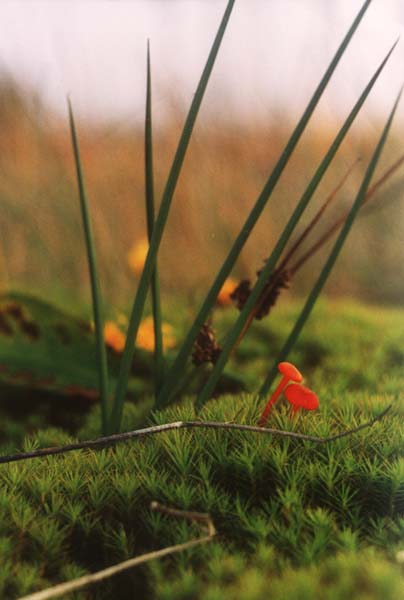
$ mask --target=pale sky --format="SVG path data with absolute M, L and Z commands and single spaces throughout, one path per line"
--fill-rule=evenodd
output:
M 143 119 L 146 39 L 150 38 L 152 57 L 154 106 L 155 114 L 164 115 L 173 97 L 185 106 L 189 104 L 226 4 L 226 0 L 155 0 L 111 1 L 55 0 L 46 2 L 34 0 L 0 0 L 0 68 L 38 89 L 52 108 L 66 114 L 66 94 L 70 93 L 76 112 L 83 116 L 98 119 Z M 245 117 L 265 115 L 287 108 L 294 113 L 301 112 L 363 0 L 237 0 L 206 95 L 205 109 L 224 117 L 235 112 Z M 402 39 L 367 103 L 366 113 L 370 119 L 374 113 L 387 113 L 404 79 L 404 0 L 374 0 L 322 101 L 321 110 L 326 114 L 346 114 L 393 42 L 401 35 Z M 400 116 L 404 119 L 404 107 L 400 108 Z

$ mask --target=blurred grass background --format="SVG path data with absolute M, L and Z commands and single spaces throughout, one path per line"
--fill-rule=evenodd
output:
M 3 290 L 18 289 L 67 304 L 89 301 L 89 285 L 72 152 L 67 120 L 53 114 L 36 93 L 4 74 L 0 80 L 0 282 Z M 163 292 L 181 296 L 191 303 L 203 293 L 217 270 L 290 134 L 294 120 L 277 112 L 265 120 L 261 117 L 245 122 L 230 115 L 224 123 L 212 114 L 202 114 L 195 131 L 176 193 L 159 260 Z M 131 300 L 136 286 L 136 277 L 129 269 L 127 255 L 133 245 L 145 237 L 143 127 L 121 121 L 98 123 L 78 121 L 78 131 L 96 238 L 104 294 L 108 303 L 125 308 Z M 402 167 L 372 201 L 375 209 L 358 220 L 326 288 L 326 293 L 333 296 L 350 296 L 376 303 L 399 304 L 404 296 L 403 240 L 404 236 L 403 205 L 404 173 Z M 243 253 L 234 273 L 234 278 L 253 277 L 269 253 L 278 235 L 335 134 L 337 123 L 314 117 Z M 362 157 L 332 208 L 309 239 L 310 244 L 351 204 L 382 126 L 376 122 L 359 118 L 303 219 L 306 223 L 356 159 Z M 156 200 L 161 193 L 183 122 L 184 114 L 174 96 L 167 96 L 168 118 L 154 130 Z M 298 295 L 309 289 L 325 258 L 324 249 L 298 273 L 290 293 Z M 402 134 L 399 123 L 394 129 L 378 170 L 379 176 L 402 152 Z

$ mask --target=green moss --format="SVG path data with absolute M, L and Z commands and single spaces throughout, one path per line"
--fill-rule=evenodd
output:
M 403 598 L 403 573 L 394 556 L 403 549 L 404 531 L 404 398 L 399 366 L 392 364 L 390 378 L 381 376 L 384 352 L 400 335 L 401 313 L 386 311 L 376 318 L 371 310 L 348 306 L 344 331 L 344 307 L 332 304 L 332 329 L 339 331 L 339 341 L 333 345 L 318 334 L 331 307 L 323 303 L 313 327 L 328 351 L 321 366 L 307 368 L 307 383 L 319 394 L 321 406 L 317 413 L 302 415 L 291 423 L 287 407 L 280 400 L 271 416 L 270 426 L 324 436 L 363 423 L 391 402 L 394 408 L 383 421 L 350 437 L 322 446 L 307 442 L 231 431 L 195 430 L 174 431 L 96 451 L 84 451 L 0 466 L 0 597 L 14 598 L 64 580 L 92 572 L 150 550 L 160 548 L 200 535 L 200 527 L 149 511 L 152 499 L 180 508 L 210 512 L 220 535 L 213 543 L 138 568 L 76 594 L 76 598 L 132 598 L 136 588 L 138 597 L 166 599 L 193 598 L 224 599 L 341 599 L 351 597 L 369 600 Z M 208 403 L 198 418 L 212 420 L 256 423 L 263 404 L 252 394 L 225 395 Z M 362 369 L 367 384 L 356 390 L 351 381 L 360 361 L 342 360 L 346 353 L 345 343 L 355 322 L 360 332 L 372 329 L 352 343 L 352 357 L 360 356 L 362 339 L 367 360 Z M 20 448 L 64 444 L 74 438 L 62 429 L 51 426 L 27 437 Z M 149 422 L 160 423 L 195 418 L 192 396 L 163 411 L 149 415 Z M 146 399 L 137 406 L 129 403 L 125 406 L 124 429 L 131 430 L 146 422 L 151 400 Z M 99 409 L 91 410 L 76 435 L 82 440 L 99 435 Z M 373 355 L 368 346 L 380 326 L 384 332 L 384 342 Z M 284 327 L 294 308 L 290 307 L 275 324 L 275 328 Z M 311 330 L 309 338 L 302 337 L 299 351 L 303 354 L 307 339 L 311 348 L 315 337 Z M 341 362 L 344 366 L 341 378 L 331 375 Z M 258 324 L 258 338 L 270 325 Z M 10 436 L 9 445 L 17 444 L 22 429 L 16 437 Z
M 175 558 L 163 560 L 159 577 L 145 577 L 149 567 L 135 569 L 131 575 L 117 577 L 107 585 L 115 594 L 133 581 L 152 597 L 198 597 L 191 594 L 213 594 L 222 589 L 221 576 L 211 575 L 212 583 L 203 583 L 206 565 L 213 574 L 220 571 L 214 546 L 219 547 L 231 563 L 233 553 L 246 563 L 239 585 L 231 584 L 225 597 L 233 597 L 238 586 L 246 598 L 260 598 L 267 587 L 265 572 L 255 566 L 257 548 L 270 546 L 275 579 L 274 598 L 285 581 L 293 597 L 300 588 L 288 579 L 300 581 L 307 598 L 315 598 L 324 573 L 315 566 L 342 550 L 353 554 L 362 547 L 376 547 L 388 557 L 390 547 L 399 547 L 404 531 L 404 477 L 402 441 L 404 426 L 399 416 L 392 414 L 372 428 L 327 446 L 237 432 L 193 430 L 172 432 L 94 452 L 85 451 L 2 466 L 0 528 L 4 586 L 11 599 L 19 593 L 13 571 L 25 573 L 24 584 L 30 590 L 64 579 L 66 563 L 78 571 L 93 571 L 143 552 L 186 540 L 199 534 L 196 526 L 151 513 L 148 506 L 153 499 L 179 508 L 206 511 L 212 514 L 220 536 L 213 546 L 193 550 Z M 303 416 L 291 424 L 283 407 L 273 414 L 273 425 L 323 435 L 366 421 L 382 402 L 382 397 L 371 410 L 371 398 L 363 396 L 361 401 L 346 396 L 337 400 L 325 396 L 320 414 Z M 209 404 L 200 416 L 205 419 L 228 420 L 238 410 L 240 422 L 255 422 L 260 411 L 255 398 L 246 394 L 239 397 L 225 396 Z M 155 422 L 168 422 L 193 416 L 192 398 L 153 416 Z M 374 585 L 384 586 L 384 570 L 395 569 L 380 557 L 380 577 Z M 128 408 L 125 418 L 128 427 L 137 425 L 138 411 Z M 41 441 L 57 442 L 58 431 L 42 432 Z M 346 590 L 355 589 L 357 578 L 354 572 L 349 575 Z M 286 563 L 294 572 L 293 578 L 284 573 Z M 94 414 L 82 431 L 91 430 Z M 66 434 L 60 431 L 60 443 L 66 443 Z M 345 559 L 336 557 L 337 564 L 343 565 Z M 104 597 L 101 585 L 96 597 Z

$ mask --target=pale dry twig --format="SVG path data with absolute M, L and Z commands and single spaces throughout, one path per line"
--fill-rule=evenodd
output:
M 160 512 L 172 517 L 183 518 L 206 525 L 207 529 L 207 535 L 193 540 L 147 553 L 122 562 L 102 570 L 43 590 L 20 598 L 19 600 L 48 600 L 59 597 L 100 581 L 104 580 L 138 565 L 152 560 L 183 551 L 202 544 L 210 542 L 216 534 L 216 532 L 213 522 L 208 514 L 188 511 L 183 511 L 162 505 L 157 502 L 152 502 L 150 508 L 154 511 Z
M 67 453 L 75 450 L 91 448 L 101 448 L 131 439 L 136 439 L 172 430 L 200 428 L 205 429 L 212 429 L 233 430 L 292 438 L 322 444 L 330 443 L 336 440 L 353 434 L 363 429 L 371 426 L 376 422 L 383 418 L 391 408 L 391 404 L 387 408 L 367 422 L 356 427 L 325 438 L 294 432 L 256 426 L 225 422 L 203 421 L 181 421 L 148 427 L 141 429 L 103 437 L 97 439 L 74 443 L 59 447 L 54 447 L 35 450 L 29 452 L 0 456 L 0 464 L 8 463 L 47 456 Z

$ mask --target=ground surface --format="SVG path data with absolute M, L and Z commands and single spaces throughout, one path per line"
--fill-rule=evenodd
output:
M 320 396 L 320 411 L 290 421 L 287 407 L 279 402 L 268 425 L 323 436 L 363 423 L 387 405 L 394 405 L 388 416 L 371 428 L 327 446 L 294 440 L 260 436 L 246 433 L 198 430 L 171 432 L 136 442 L 125 443 L 108 450 L 88 451 L 0 466 L 0 597 L 11 600 L 20 596 L 143 553 L 201 535 L 200 527 L 150 512 L 152 499 L 178 508 L 211 513 L 219 535 L 212 543 L 138 568 L 69 597 L 78 599 L 125 598 L 140 598 L 217 600 L 222 599 L 260 600 L 264 598 L 302 600 L 326 599 L 397 600 L 404 598 L 404 570 L 396 556 L 404 549 L 404 311 L 330 302 L 319 304 L 291 358 L 306 377 L 306 383 Z M 244 378 L 251 392 L 264 375 L 295 318 L 297 307 L 290 305 L 277 309 L 267 323 L 258 323 L 241 347 L 229 370 Z M 31 431 L 24 447 L 64 444 L 72 437 L 61 427 L 46 427 L 49 412 L 34 406 L 30 412 L 25 406 L 23 414 L 3 408 L 2 425 L 3 450 L 22 446 L 23 431 Z M 237 415 L 237 422 L 255 424 L 262 406 L 249 391 L 212 400 L 198 418 L 227 421 Z M 124 430 L 133 429 L 146 421 L 159 423 L 195 418 L 190 397 L 163 412 L 147 415 L 148 400 L 126 406 Z M 81 416 L 81 425 L 75 426 L 74 437 L 85 439 L 98 436 L 99 416 L 96 407 Z M 223 311 L 218 322 L 219 329 L 231 316 Z

